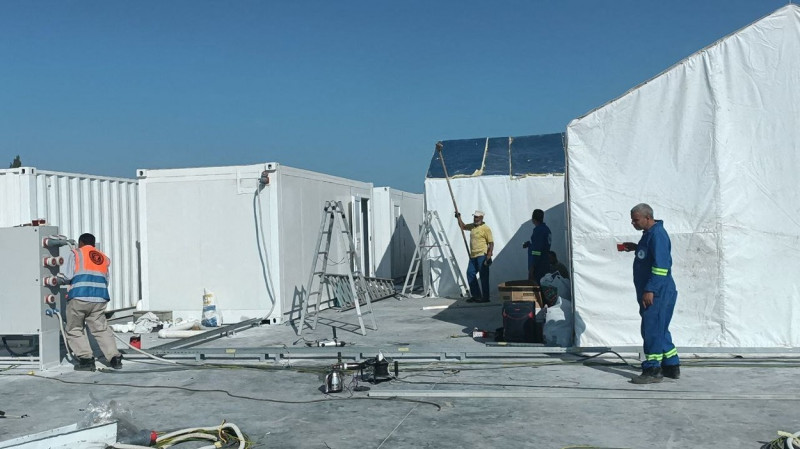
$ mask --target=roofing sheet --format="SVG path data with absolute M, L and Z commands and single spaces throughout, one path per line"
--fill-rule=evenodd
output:
M 468 177 L 492 175 L 522 176 L 534 174 L 565 173 L 564 133 L 551 134 L 510 137 L 480 138 L 442 141 L 442 152 L 449 177 Z M 444 178 L 444 173 L 438 152 L 434 151 L 426 178 Z

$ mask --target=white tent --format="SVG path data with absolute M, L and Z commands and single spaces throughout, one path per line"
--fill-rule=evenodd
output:
M 617 252 L 615 242 L 638 241 L 640 234 L 630 226 L 629 209 L 640 202 L 648 202 L 671 235 L 673 271 L 679 294 L 671 329 L 678 346 L 725 347 L 775 347 L 800 346 L 800 328 L 792 325 L 800 312 L 800 287 L 794 277 L 794 269 L 800 269 L 800 211 L 796 199 L 797 170 L 800 166 L 800 7 L 789 5 L 685 59 L 653 79 L 569 124 L 567 136 L 568 200 L 578 345 L 640 345 L 639 322 L 631 274 L 632 253 Z
M 495 242 L 494 261 L 490 273 L 491 297 L 498 298 L 497 285 L 505 281 L 527 279 L 527 252 L 522 247 L 522 243 L 530 238 L 532 231 L 531 212 L 538 208 L 545 212 L 545 221 L 552 231 L 552 248 L 566 265 L 566 231 L 564 201 L 564 159 L 563 134 L 554 134 L 508 138 L 487 138 L 444 141 L 442 152 L 458 207 L 466 223 L 471 222 L 473 212 L 477 209 L 485 212 L 485 221 L 492 230 Z M 434 152 L 425 183 L 425 200 L 426 210 L 437 210 L 465 280 L 468 258 L 467 250 L 454 214 L 453 204 L 438 154 Z M 429 269 L 425 271 L 426 282 L 437 296 L 459 297 L 459 289 L 438 251 L 431 251 Z

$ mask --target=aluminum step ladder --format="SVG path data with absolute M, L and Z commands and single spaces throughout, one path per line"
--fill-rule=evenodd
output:
M 432 249 L 436 248 L 448 267 L 453 278 L 459 286 L 462 297 L 469 297 L 469 290 L 466 282 L 459 267 L 448 238 L 445 232 L 437 211 L 431 210 L 426 212 L 421 234 L 410 265 L 401 294 L 406 297 L 413 291 L 417 276 L 420 271 L 424 260 L 428 259 Z M 430 285 L 424 296 L 434 296 Z M 428 244 L 431 239 L 433 244 Z
M 346 264 L 348 268 L 347 277 L 349 289 L 349 293 L 357 315 L 362 336 L 367 334 L 363 319 L 361 304 L 365 304 L 372 321 L 372 330 L 378 330 L 372 308 L 370 291 L 367 286 L 362 273 L 360 261 L 341 201 L 326 201 L 310 273 L 301 305 L 300 325 L 297 329 L 298 336 L 302 334 L 313 304 L 314 319 L 311 328 L 316 330 L 324 287 L 330 284 L 335 275 L 327 273 L 331 244 L 337 223 L 339 229 L 335 231 L 339 236 L 346 249 L 347 255 L 341 263 Z

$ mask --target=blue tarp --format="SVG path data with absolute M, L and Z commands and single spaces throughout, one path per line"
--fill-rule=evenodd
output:
M 521 176 L 535 174 L 564 174 L 565 168 L 564 133 L 515 137 L 466 139 L 442 141 L 442 153 L 449 177 L 464 176 L 481 176 L 494 175 Z M 444 174 L 438 153 L 435 149 L 426 178 L 444 178 Z

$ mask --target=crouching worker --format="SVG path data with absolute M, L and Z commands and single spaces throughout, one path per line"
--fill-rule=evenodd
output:
M 67 257 L 60 276 L 62 282 L 67 284 L 66 337 L 71 350 L 78 360 L 74 370 L 83 371 L 94 371 L 96 367 L 91 346 L 85 331 L 85 327 L 89 328 L 110 366 L 115 369 L 122 369 L 122 356 L 117 349 L 112 330 L 108 326 L 105 313 L 110 296 L 108 289 L 110 258 L 95 248 L 95 236 L 87 233 L 80 236 L 77 249 L 73 249 L 71 254 Z

